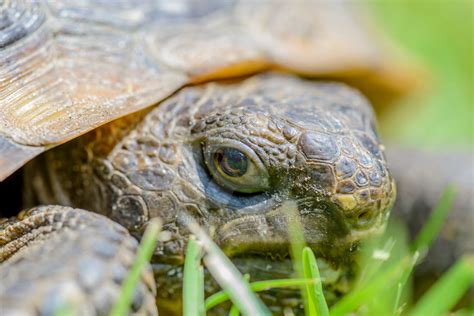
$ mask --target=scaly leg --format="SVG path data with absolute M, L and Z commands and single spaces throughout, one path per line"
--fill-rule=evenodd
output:
M 82 210 L 59 206 L 42 206 L 22 213 L 17 218 L 6 221 L 0 225 L 0 315 L 53 315 L 64 309 L 72 308 L 80 315 L 108 315 L 121 290 L 121 285 L 133 263 L 138 243 L 123 227 L 103 216 Z M 156 315 L 155 294 L 156 289 L 151 267 L 147 266 L 135 291 L 131 311 L 138 314 Z

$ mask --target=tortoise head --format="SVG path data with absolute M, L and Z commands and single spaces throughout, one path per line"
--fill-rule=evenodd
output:
M 164 219 L 169 238 L 157 251 L 157 255 L 166 258 L 182 258 L 189 215 L 208 229 L 216 242 L 231 256 L 262 255 L 274 257 L 288 252 L 287 220 L 299 218 L 306 241 L 319 256 L 337 265 L 360 239 L 383 229 L 395 194 L 393 181 L 386 166 L 383 150 L 375 131 L 373 113 L 365 98 L 353 89 L 338 83 L 316 83 L 283 76 L 266 75 L 231 84 L 208 84 L 204 86 L 185 89 L 148 113 L 139 126 L 125 137 L 106 158 L 113 170 L 108 172 L 109 186 L 114 194 L 111 216 L 133 231 L 142 228 L 147 219 L 158 216 Z
M 159 217 L 164 221 L 163 239 L 155 252 L 155 260 L 161 264 L 173 266 L 181 264 L 189 231 L 188 224 L 191 218 L 205 228 L 213 238 L 241 269 L 251 273 L 253 279 L 278 275 L 282 277 L 291 275 L 291 263 L 286 259 L 289 244 L 288 225 L 297 219 L 307 244 L 316 252 L 320 268 L 327 267 L 329 271 L 349 271 L 358 241 L 383 229 L 395 196 L 394 182 L 387 168 L 382 146 L 375 131 L 374 115 L 366 99 L 358 92 L 344 84 L 306 81 L 289 76 L 263 75 L 232 83 L 213 83 L 184 89 L 148 112 L 140 114 L 132 126 L 128 117 L 95 131 L 92 135 L 49 152 L 49 182 L 60 181 L 52 187 L 63 189 L 50 195 L 67 199 L 54 201 L 101 212 L 125 226 L 135 235 L 140 235 L 150 218 Z M 164 284 L 165 294 L 179 282 Z M 341 284 L 337 280 L 343 273 L 330 282 Z M 87 153 L 79 159 L 78 151 Z M 269 261 L 273 268 L 267 272 Z M 68 168 L 67 172 L 57 166 Z

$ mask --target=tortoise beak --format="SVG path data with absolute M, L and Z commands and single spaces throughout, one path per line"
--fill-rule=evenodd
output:
M 343 229 L 335 226 L 329 227 L 331 220 L 327 218 L 326 212 L 322 212 L 315 211 L 308 215 L 300 215 L 297 202 L 290 200 L 285 202 L 276 208 L 263 214 L 249 214 L 229 221 L 216 229 L 214 239 L 228 256 L 232 257 L 251 254 L 262 255 L 268 255 L 272 257 L 276 257 L 288 254 L 290 245 L 291 235 L 297 236 L 302 234 L 307 244 L 315 251 L 323 255 L 328 252 L 324 248 L 341 248 L 340 242 L 345 243 L 347 239 Z M 326 244 L 329 238 L 331 240 L 330 245 Z
M 227 256 L 232 257 L 244 254 L 277 252 L 287 250 L 288 243 L 286 238 L 287 234 L 287 229 L 284 221 L 275 221 L 275 217 L 268 214 L 256 214 L 248 215 L 232 220 L 219 228 L 216 232 L 214 239 L 218 244 Z
M 288 223 L 292 214 L 298 210 L 295 202 L 285 202 L 283 205 L 265 213 L 250 214 L 231 220 L 218 228 L 214 239 L 228 256 L 237 256 L 242 254 L 253 253 L 278 252 L 278 250 L 287 250 L 288 244 Z

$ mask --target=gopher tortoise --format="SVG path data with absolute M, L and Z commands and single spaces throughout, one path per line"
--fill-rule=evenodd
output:
M 306 242 L 316 253 L 329 300 L 335 300 L 350 289 L 359 242 L 383 231 L 396 197 L 395 179 L 403 179 L 404 207 L 400 215 L 418 230 L 423 221 L 413 206 L 424 203 L 429 210 L 446 183 L 452 182 L 454 172 L 436 164 L 442 180 L 435 188 L 425 175 L 422 191 L 415 175 L 428 167 L 431 156 L 395 150 L 393 168 L 388 169 L 386 151 L 377 134 L 373 103 L 379 113 L 393 99 L 409 91 L 418 82 L 406 59 L 391 49 L 390 43 L 379 35 L 355 5 L 344 2 L 296 1 L 97 1 L 11 0 L 0 3 L 0 180 L 20 174 L 23 178 L 23 211 L 0 221 L 0 306 L 4 315 L 53 315 L 66 304 L 77 306 L 79 315 L 108 315 L 132 264 L 139 239 L 151 218 L 161 218 L 166 238 L 161 239 L 135 291 L 131 313 L 152 315 L 165 314 L 178 313 L 184 251 L 189 234 L 189 217 L 201 225 L 243 273 L 250 273 L 254 280 L 291 276 L 285 210 L 280 207 L 287 201 L 295 202 Z M 451 251 L 447 264 L 430 267 L 439 272 L 464 251 L 463 241 L 473 236 L 468 226 L 454 224 L 445 240 L 456 247 L 443 246 L 441 254 Z M 296 293 L 282 291 L 261 296 L 277 313 L 285 307 L 298 308 Z M 472 221 L 472 213 L 462 213 L 455 221 Z M 470 205 L 469 194 L 462 193 L 461 206 Z M 208 292 L 216 290 L 212 282 L 205 285 Z M 466 172 L 455 177 L 466 180 Z

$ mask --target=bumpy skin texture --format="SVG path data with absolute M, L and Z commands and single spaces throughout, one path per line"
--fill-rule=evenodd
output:
M 72 309 L 80 315 L 107 315 L 120 293 L 121 285 L 133 263 L 138 243 L 124 228 L 103 216 L 82 210 L 59 206 L 43 206 L 24 212 L 17 218 L 0 224 L 0 267 L 0 311 L 2 315 L 55 315 L 62 310 Z M 130 312 L 145 315 L 156 315 L 155 294 L 156 289 L 150 266 L 146 266 L 135 292 Z
M 347 290 L 354 264 L 354 253 L 359 241 L 383 229 L 395 196 L 395 188 L 375 129 L 373 113 L 365 98 L 358 92 L 340 83 L 309 82 L 289 76 L 261 75 L 238 83 L 210 84 L 185 89 L 152 110 L 110 124 L 48 153 L 31 164 L 27 170 L 27 176 L 36 196 L 34 203 L 71 205 L 104 214 L 124 226 L 135 236 L 140 236 L 147 221 L 155 217 L 162 217 L 168 237 L 155 251 L 156 275 L 168 269 L 180 277 L 175 265 L 182 264 L 184 248 L 189 232 L 186 224 L 190 215 L 207 229 L 214 239 L 244 272 L 250 272 L 253 279 L 269 275 L 262 272 L 269 262 L 288 276 L 292 271 L 284 269 L 288 252 L 287 221 L 294 215 L 278 208 L 286 200 L 296 201 L 306 241 L 316 252 L 324 271 L 326 288 L 336 296 Z M 226 180 L 218 171 L 212 158 L 215 151 L 225 147 L 237 148 L 247 156 L 257 172 L 250 177 Z M 179 294 L 168 281 L 173 273 L 158 278 L 158 303 Z M 256 192 L 241 194 L 242 189 Z M 241 257 L 253 257 L 245 261 Z

